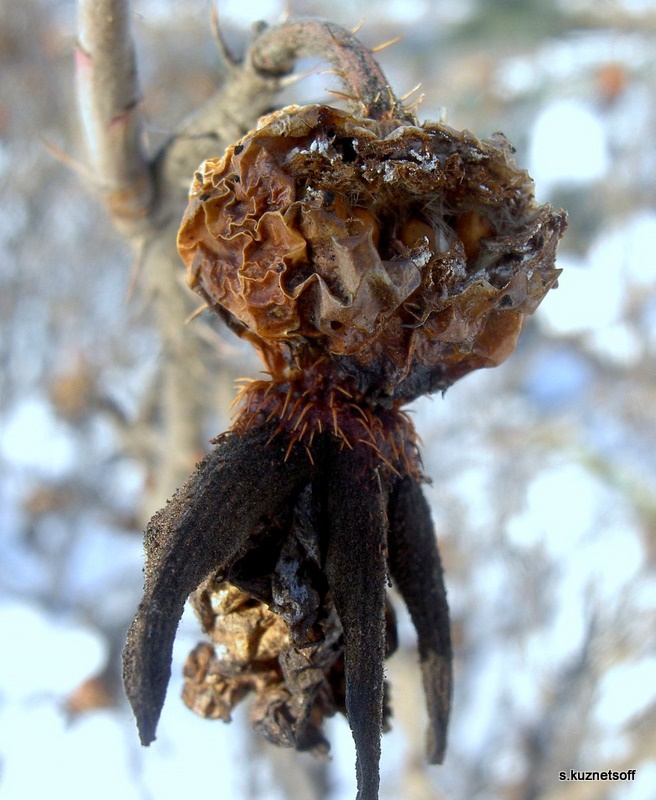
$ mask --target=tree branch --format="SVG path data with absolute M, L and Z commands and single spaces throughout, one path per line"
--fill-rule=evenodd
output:
M 129 22 L 129 8 L 125 0 L 81 0 L 79 7 L 79 29 L 76 53 L 76 66 L 79 107 L 91 165 L 98 178 L 98 186 L 116 225 L 127 237 L 141 229 L 153 196 L 151 173 L 142 145 L 142 124 L 139 106 L 136 60 Z
M 375 119 L 410 119 L 407 112 L 396 99 L 387 80 L 371 52 L 352 34 L 340 26 L 321 20 L 303 19 L 270 28 L 260 35 L 255 44 L 252 55 L 252 62 L 257 69 L 274 74 L 287 74 L 292 71 L 295 61 L 302 57 L 315 57 L 324 59 L 332 65 L 353 102 L 360 104 L 365 115 Z

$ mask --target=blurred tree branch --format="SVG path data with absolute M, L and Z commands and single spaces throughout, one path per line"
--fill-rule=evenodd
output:
M 193 299 L 182 287 L 182 272 L 175 245 L 178 223 L 187 201 L 188 182 L 194 170 L 205 157 L 222 151 L 226 144 L 252 125 L 271 102 L 280 85 L 280 77 L 252 68 L 248 59 L 242 69 L 230 64 L 228 79 L 207 104 L 183 122 L 162 150 L 153 156 L 146 153 L 142 142 L 143 124 L 140 107 L 135 52 L 129 21 L 130 7 L 126 0 L 82 0 L 79 6 L 79 35 L 76 56 L 78 97 L 89 161 L 95 184 L 113 222 L 134 249 L 139 262 L 142 285 L 151 306 L 162 347 L 161 372 L 156 382 L 158 399 L 157 415 L 161 417 L 161 433 L 149 458 L 153 474 L 150 493 L 142 513 L 145 519 L 170 495 L 202 451 L 203 396 L 219 394 L 218 386 L 224 379 L 219 368 L 210 377 L 200 368 L 202 340 L 185 322 L 193 309 Z M 206 383 L 209 379 L 217 390 L 208 392 Z

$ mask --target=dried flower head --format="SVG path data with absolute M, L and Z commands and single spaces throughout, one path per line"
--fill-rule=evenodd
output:
M 368 54 L 332 26 L 324 26 L 325 39 L 337 48 L 351 46 L 343 61 L 356 70 L 371 102 L 362 101 L 359 116 L 322 105 L 287 108 L 270 115 L 219 158 L 204 161 L 194 179 L 178 242 L 191 285 L 236 333 L 256 345 L 271 377 L 245 386 L 237 420 L 166 507 L 151 520 L 146 533 L 146 580 L 143 600 L 129 634 L 125 655 L 125 681 L 144 744 L 152 741 L 166 691 L 175 629 L 189 593 L 209 640 L 195 648 L 185 667 L 184 702 L 203 716 L 228 720 L 235 705 L 250 692 L 252 723 L 275 743 L 325 753 L 322 719 L 338 711 L 346 712 L 356 745 L 358 800 L 377 800 L 381 734 L 391 717 L 382 662 L 396 647 L 396 623 L 387 596 L 388 574 L 407 605 L 418 635 L 420 664 L 429 715 L 428 760 L 438 764 L 444 757 L 452 691 L 452 659 L 448 608 L 441 564 L 428 504 L 423 496 L 416 433 L 401 406 L 420 395 L 445 388 L 474 369 L 499 365 L 514 349 L 525 315 L 532 313 L 560 274 L 554 265 L 556 245 L 565 228 L 565 214 L 535 203 L 530 177 L 516 166 L 504 137 L 484 142 L 440 124 L 420 124 L 396 102 Z
M 368 403 L 397 404 L 445 387 L 474 369 L 498 365 L 512 353 L 525 315 L 533 312 L 560 273 L 553 265 L 556 246 L 564 228 L 564 215 L 534 202 L 530 177 L 515 164 L 509 144 L 500 136 L 488 143 L 440 124 L 412 125 L 405 120 L 359 118 L 333 108 L 316 105 L 283 109 L 263 119 L 257 129 L 229 148 L 223 157 L 205 161 L 196 175 L 179 236 L 179 251 L 188 268 L 188 283 L 258 347 L 275 380 L 292 379 L 322 358 L 331 362 L 321 369 Z

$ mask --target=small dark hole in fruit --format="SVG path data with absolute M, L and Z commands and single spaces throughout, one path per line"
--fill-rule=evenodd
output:
M 352 139 L 345 137 L 335 139 L 334 146 L 336 151 L 341 155 L 342 159 L 345 163 L 350 163 L 356 160 L 357 154 Z

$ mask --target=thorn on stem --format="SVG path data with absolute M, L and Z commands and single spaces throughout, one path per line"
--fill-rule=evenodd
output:
M 370 48 L 370 53 L 378 53 L 387 48 L 395 44 L 405 37 L 401 34 L 400 34 L 374 47 Z
M 211 7 L 211 26 L 212 34 L 219 52 L 229 69 L 233 69 L 241 63 L 234 55 L 228 46 L 221 32 L 218 11 L 218 2 L 215 1 Z
M 184 324 L 187 325 L 195 319 L 205 310 L 209 308 L 209 304 L 206 302 L 200 305 L 185 318 Z
M 421 88 L 422 84 L 420 81 L 414 88 L 413 88 L 404 95 L 398 99 L 400 102 L 404 102 L 406 100 Z

